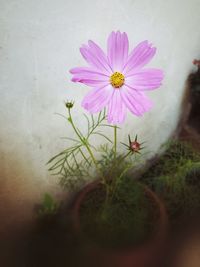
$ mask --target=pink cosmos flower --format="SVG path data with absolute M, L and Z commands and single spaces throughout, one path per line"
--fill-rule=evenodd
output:
M 108 107 L 107 117 L 109 123 L 116 124 L 124 123 L 127 109 L 135 115 L 140 117 L 152 107 L 152 102 L 145 96 L 144 91 L 155 89 L 159 87 L 164 76 L 162 70 L 153 68 L 142 68 L 155 56 L 156 48 L 154 47 L 146 41 L 139 43 L 129 54 L 129 43 L 127 34 L 118 31 L 110 33 L 107 44 L 107 56 L 104 52 L 97 44 L 90 40 L 88 41 L 88 45 L 84 45 L 79 49 L 82 55 L 89 65 L 88 67 L 79 67 L 71 69 L 70 71 L 73 75 L 72 82 L 80 82 L 93 88 L 84 98 L 82 102 L 82 106 L 91 113 L 95 113 L 101 111 L 104 107 Z

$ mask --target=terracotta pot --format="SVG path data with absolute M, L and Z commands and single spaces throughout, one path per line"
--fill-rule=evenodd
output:
M 145 243 L 139 246 L 135 246 L 131 248 L 112 249 L 102 248 L 97 245 L 91 244 L 84 247 L 84 252 L 86 256 L 87 260 L 87 266 L 96 267 L 148 267 L 150 266 L 155 267 L 157 263 L 162 256 L 162 252 L 164 247 L 166 236 L 168 220 L 165 208 L 162 202 L 154 192 L 148 187 L 144 186 L 144 189 L 147 196 L 152 199 L 152 202 L 154 202 L 158 209 L 159 213 L 159 217 L 158 221 L 157 230 L 154 236 L 149 240 Z M 72 213 L 73 226 L 78 236 L 81 232 L 80 217 L 80 212 L 79 214 L 81 204 L 88 193 L 95 189 L 100 185 L 99 181 L 95 181 L 85 186 L 78 194 L 76 198 L 73 206 Z

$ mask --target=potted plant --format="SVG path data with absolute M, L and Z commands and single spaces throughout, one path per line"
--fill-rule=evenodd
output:
M 135 179 L 137 170 L 131 171 L 143 147 L 143 143 L 139 142 L 137 135 L 133 136 L 128 135 L 127 143 L 120 143 L 117 139 L 117 133 L 125 119 L 127 108 L 135 115 L 140 116 L 152 107 L 150 100 L 145 96 L 144 91 L 154 89 L 159 87 L 163 78 L 163 70 L 142 67 L 149 62 L 156 52 L 156 48 L 145 41 L 136 46 L 130 54 L 128 54 L 128 34 L 119 32 L 111 32 L 108 41 L 108 55 L 106 56 L 102 49 L 92 41 L 80 48 L 81 53 L 88 63 L 90 67 L 81 67 L 75 68 L 70 71 L 73 75 L 72 81 L 82 83 L 92 87 L 92 89 L 83 100 L 82 105 L 91 115 L 84 114 L 87 129 L 86 133 L 79 129 L 74 121 L 73 116 L 74 103 L 69 101 L 65 104 L 67 109 L 67 120 L 75 132 L 76 138 L 66 137 L 67 140 L 71 141 L 72 145 L 58 154 L 49 161 L 51 165 L 50 170 L 61 176 L 60 181 L 63 187 L 73 187 L 83 181 L 89 182 L 77 193 L 72 209 L 72 215 L 73 227 L 79 237 L 83 238 L 88 258 L 87 266 L 111 266 L 115 267 L 144 266 L 152 263 L 162 243 L 165 234 L 167 218 L 164 206 L 155 193 L 146 186 Z M 94 146 L 94 137 L 103 138 L 100 147 Z M 113 138 L 103 130 L 106 128 L 113 132 Z M 126 150 L 119 150 L 119 145 L 123 146 Z

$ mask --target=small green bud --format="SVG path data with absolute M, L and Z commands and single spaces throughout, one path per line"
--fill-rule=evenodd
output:
M 69 101 L 68 100 L 65 104 L 66 108 L 71 109 L 73 107 L 74 103 L 75 102 Z

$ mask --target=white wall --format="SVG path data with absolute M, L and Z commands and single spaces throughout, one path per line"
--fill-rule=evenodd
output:
M 70 80 L 69 69 L 76 66 L 86 65 L 79 52 L 80 45 L 90 39 L 95 41 L 105 48 L 108 34 L 113 30 L 127 31 L 132 46 L 143 40 L 149 39 L 159 50 L 150 65 L 159 68 L 163 68 L 165 72 L 165 79 L 162 88 L 149 93 L 150 98 L 154 101 L 155 105 L 151 112 L 145 115 L 142 119 L 129 115 L 121 135 L 122 140 L 129 133 L 138 133 L 142 140 L 148 141 L 147 146 L 149 151 L 155 152 L 163 142 L 165 142 L 176 127 L 185 80 L 192 67 L 192 58 L 200 56 L 200 35 L 199 26 L 200 0 L 122 0 L 0 0 L 0 85 L 1 95 L 0 114 L 1 188 L 5 196 L 12 195 L 13 202 L 17 200 L 19 205 L 25 202 L 30 203 L 44 191 L 57 189 L 55 178 L 50 176 L 45 165 L 48 159 L 67 145 L 60 137 L 71 134 L 71 130 L 66 127 L 64 120 L 53 114 L 57 112 L 62 113 L 66 112 L 62 100 L 75 99 L 77 108 L 75 116 L 81 127 L 85 127 L 80 116 L 83 111 L 79 104 L 82 98 L 89 88 L 83 85 L 73 84 Z

